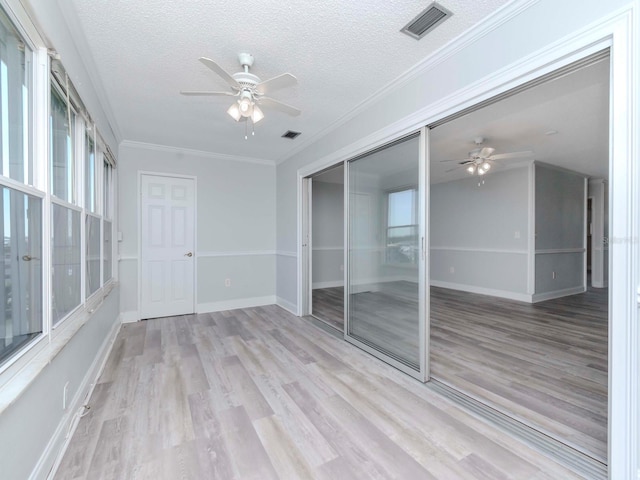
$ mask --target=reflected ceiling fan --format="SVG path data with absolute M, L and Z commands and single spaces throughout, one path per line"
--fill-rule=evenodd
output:
M 458 161 L 458 166 L 445 171 L 450 172 L 462 167 L 471 175 L 485 175 L 490 169 L 494 161 L 501 160 L 530 157 L 534 153 L 531 151 L 523 151 L 498 154 L 494 154 L 496 148 L 488 147 L 483 147 L 484 137 L 479 136 L 474 139 L 476 148 L 470 152 L 468 158 L 461 161 L 455 160 L 444 160 L 440 162 L 447 162 Z
M 249 72 L 249 68 L 254 64 L 254 57 L 247 53 L 239 53 L 238 58 L 243 70 L 231 75 L 210 58 L 202 57 L 198 60 L 228 83 L 231 91 L 181 91 L 181 95 L 192 96 L 230 96 L 237 98 L 226 112 L 238 122 L 250 120 L 254 124 L 265 118 L 261 106 L 277 110 L 295 117 L 301 113 L 300 109 L 266 96 L 265 94 L 297 84 L 297 78 L 289 73 L 284 73 L 265 81 L 261 81 L 259 77 Z

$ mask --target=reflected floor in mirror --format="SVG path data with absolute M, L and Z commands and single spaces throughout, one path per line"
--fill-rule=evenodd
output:
M 419 316 L 418 283 L 403 281 L 396 281 L 358 287 L 359 292 L 350 294 L 349 307 L 351 316 L 349 320 L 350 334 L 361 341 L 374 345 L 385 353 L 417 368 L 420 364 L 419 355 Z
M 344 287 L 334 287 L 315 289 L 312 290 L 312 315 L 316 318 L 326 323 L 340 331 L 344 331 Z
M 431 287 L 431 371 L 433 377 L 586 454 L 603 463 L 607 464 L 607 422 L 608 328 L 607 289 L 590 289 L 585 293 L 533 304 L 441 288 Z

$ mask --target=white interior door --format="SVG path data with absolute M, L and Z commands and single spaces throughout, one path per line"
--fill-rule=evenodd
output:
M 194 287 L 195 237 L 195 179 L 143 174 L 141 178 L 141 300 L 140 313 L 142 319 L 195 313 Z

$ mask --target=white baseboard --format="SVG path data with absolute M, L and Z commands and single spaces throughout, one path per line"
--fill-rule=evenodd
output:
M 294 315 L 298 316 L 297 309 L 297 305 L 284 299 L 280 297 L 276 297 L 276 304 Z
M 523 302 L 532 303 L 532 295 L 524 293 L 515 292 L 493 289 L 470 285 L 439 281 L 435 280 L 431 280 L 431 286 L 463 291 L 473 293 L 509 299 Z
M 196 309 L 197 313 L 215 312 L 243 308 L 248 308 L 260 306 L 276 304 L 276 298 L 275 294 L 270 296 L 244 298 L 224 301 L 204 303 L 198 304 Z
M 325 288 L 342 287 L 344 286 L 344 281 L 342 280 L 336 280 L 334 281 L 316 282 L 312 284 L 312 289 L 321 289 Z
M 593 281 L 591 286 L 594 288 L 606 288 L 608 287 L 608 283 L 607 282 Z
M 53 479 L 75 430 L 80 419 L 81 409 L 84 405 L 83 401 L 89 397 L 93 391 L 96 382 L 103 369 L 121 326 L 120 322 L 116 321 L 102 344 L 69 405 L 67 412 L 62 418 L 30 476 L 30 480 Z
M 577 294 L 584 293 L 585 289 L 581 286 L 577 287 L 573 287 L 565 289 L 548 292 L 536 294 L 532 295 L 532 303 L 534 303 Z
M 121 312 L 120 317 L 121 323 L 134 323 L 140 320 L 139 312 L 137 311 L 124 311 L 126 312 Z

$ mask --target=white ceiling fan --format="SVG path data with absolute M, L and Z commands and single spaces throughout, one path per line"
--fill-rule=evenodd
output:
M 472 175 L 485 175 L 490 169 L 494 161 L 510 159 L 530 157 L 534 153 L 531 151 L 523 151 L 498 154 L 494 154 L 496 148 L 488 147 L 483 147 L 484 137 L 479 136 L 474 139 L 476 148 L 469 152 L 469 157 L 461 161 L 455 160 L 444 160 L 440 162 L 458 161 L 458 166 L 445 171 L 448 172 L 464 167 L 467 172 Z
M 243 70 L 231 75 L 210 58 L 202 57 L 198 60 L 228 83 L 231 91 L 181 91 L 181 95 L 192 96 L 229 96 L 238 97 L 226 112 L 236 121 L 251 120 L 254 124 L 263 119 L 264 115 L 260 107 L 271 108 L 296 117 L 301 113 L 300 109 L 266 96 L 265 94 L 287 87 L 295 85 L 297 81 L 296 77 L 289 73 L 284 73 L 265 81 L 261 81 L 259 77 L 249 72 L 249 68 L 253 65 L 254 59 L 252 55 L 247 53 L 239 53 L 238 58 Z

